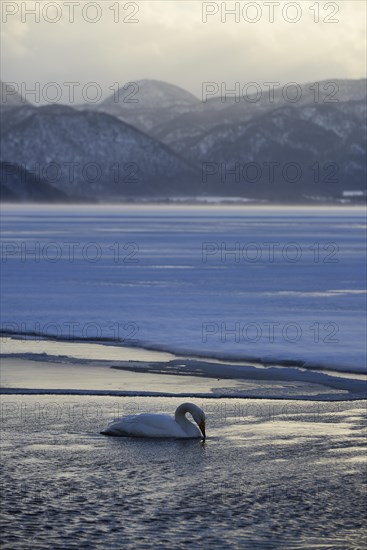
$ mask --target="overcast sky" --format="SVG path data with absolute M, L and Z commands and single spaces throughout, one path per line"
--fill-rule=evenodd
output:
M 301 82 L 337 78 L 360 78 L 366 76 L 366 5 L 365 0 L 328 2 L 301 0 L 297 2 L 278 1 L 274 7 L 274 22 L 270 23 L 271 9 L 264 1 L 251 2 L 246 13 L 240 12 L 240 21 L 236 22 L 234 16 L 228 16 L 226 21 L 221 22 L 221 2 L 212 2 L 203 7 L 203 2 L 192 0 L 160 1 L 120 2 L 119 21 L 115 22 L 117 1 L 94 2 L 83 15 L 82 10 L 88 2 L 74 2 L 74 22 L 70 22 L 73 8 L 63 1 L 41 2 L 40 21 L 35 23 L 34 16 L 24 11 L 35 7 L 36 1 L 18 2 L 2 0 L 2 53 L 1 80 L 27 84 L 30 88 L 36 82 L 44 83 L 55 81 L 63 88 L 63 82 L 74 81 L 84 84 L 93 81 L 98 83 L 105 97 L 111 93 L 107 88 L 115 82 L 123 83 L 144 78 L 158 79 L 176 84 L 200 96 L 203 81 L 226 82 L 229 88 L 233 83 L 264 82 Z M 207 22 L 203 23 L 202 10 L 219 11 L 207 17 Z M 227 8 L 233 7 L 236 2 L 226 2 Z M 92 20 L 100 15 L 100 20 L 93 23 L 85 19 Z M 49 5 L 46 13 L 42 13 L 45 3 Z M 241 10 L 247 2 L 239 2 Z M 319 5 L 319 14 L 312 8 Z M 324 22 L 325 17 L 335 22 Z M 131 19 L 138 21 L 133 23 L 126 20 Z M 50 22 L 60 17 L 59 22 Z

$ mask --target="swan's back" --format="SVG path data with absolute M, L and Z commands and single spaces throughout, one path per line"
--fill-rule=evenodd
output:
M 165 438 L 179 438 L 190 437 L 182 429 L 173 418 L 168 415 L 162 414 L 148 414 L 131 415 L 116 421 L 111 424 L 101 433 L 105 435 L 138 437 Z M 197 435 L 192 435 L 190 436 L 194 437 Z

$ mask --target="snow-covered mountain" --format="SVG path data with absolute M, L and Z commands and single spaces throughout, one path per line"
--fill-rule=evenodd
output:
M 345 189 L 365 190 L 366 177 L 366 101 L 354 101 L 339 103 L 332 105 L 311 105 L 300 107 L 282 107 L 246 122 L 218 126 L 186 144 L 185 154 L 194 162 L 202 165 L 207 187 L 212 188 L 217 184 L 222 194 L 254 196 L 272 199 L 291 197 L 322 196 L 327 197 L 340 196 Z M 229 174 L 235 168 L 236 174 Z
M 200 101 L 187 91 L 177 86 L 164 82 L 153 80 L 140 80 L 133 83 L 128 83 L 117 90 L 108 98 L 98 105 L 83 105 L 83 109 L 97 110 L 114 116 L 125 122 L 132 124 L 136 127 L 144 131 L 150 131 L 158 125 L 182 114 L 191 111 L 195 106 L 200 104 Z
M 0 133 L 4 133 L 13 126 L 30 116 L 38 108 L 25 100 L 16 90 L 13 86 L 0 80 Z
M 0 162 L 0 196 L 2 201 L 19 202 L 67 202 L 71 200 L 66 194 L 50 185 L 45 181 L 16 164 L 4 162 Z
M 272 91 L 265 87 L 258 96 L 248 95 L 243 94 L 236 98 L 230 95 L 226 97 L 215 97 L 199 103 L 191 110 L 169 120 L 163 121 L 159 125 L 149 129 L 150 133 L 178 152 L 186 150 L 189 142 L 212 129 L 218 126 L 246 122 L 273 110 L 284 106 L 301 107 L 308 105 L 320 106 L 324 105 L 331 106 L 350 101 L 366 101 L 367 91 L 367 79 L 351 80 L 339 80 L 336 79 L 304 84 L 297 89 L 293 86 L 276 88 Z M 296 97 L 297 101 L 293 102 Z
M 9 106 L 4 106 L 0 107 L 0 118 L 1 122 L 0 129 L 0 134 L 4 134 L 13 127 L 20 123 L 33 114 L 37 111 L 37 108 L 32 106 L 28 104 L 29 105 Z
M 107 200 L 129 196 L 154 195 L 175 193 L 179 189 L 192 188 L 194 169 L 190 164 L 159 142 L 136 129 L 107 114 L 89 111 L 81 112 L 65 106 L 54 105 L 39 108 L 32 114 L 6 131 L 1 137 L 1 160 L 16 163 L 33 172 L 38 169 L 40 177 L 67 194 L 86 198 L 93 197 Z
M 157 81 L 143 80 L 120 88 L 118 96 L 113 96 L 96 106 L 86 105 L 76 108 L 59 105 L 36 107 L 21 101 L 13 105 L 2 105 L 1 160 L 18 164 L 32 172 L 37 165 L 41 168 L 40 178 L 67 194 L 85 199 L 111 200 L 132 197 L 234 196 L 272 200 L 303 200 L 307 197 L 340 197 L 345 190 L 364 190 L 366 175 L 366 80 L 337 80 L 302 85 L 300 101 L 291 103 L 281 88 L 274 90 L 274 100 L 270 101 L 266 93 L 258 102 L 211 99 L 204 103 L 179 87 Z M 302 171 L 302 180 L 291 183 L 275 169 L 276 183 L 267 175 L 269 162 L 282 168 L 289 163 L 296 163 Z M 262 179 L 250 182 L 251 174 L 223 178 L 223 171 L 237 165 L 242 168 L 249 163 L 256 163 L 262 171 Z M 213 174 L 203 178 L 204 163 L 214 163 Z

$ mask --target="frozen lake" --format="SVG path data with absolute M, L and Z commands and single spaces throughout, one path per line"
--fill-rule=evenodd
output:
M 365 439 L 366 433 L 365 392 L 365 211 L 360 208 L 306 209 L 302 208 L 135 206 L 2 206 L 2 342 L 3 500 L 3 548 L 176 548 L 261 549 L 352 548 L 365 548 Z M 99 433 L 111 419 L 135 413 L 153 412 L 173 414 L 177 404 L 190 400 L 203 408 L 207 418 L 207 442 L 104 437 Z
M 76 340 L 107 340 L 132 346 L 145 346 L 179 354 L 280 363 L 289 361 L 347 371 L 361 372 L 366 366 L 366 295 L 365 210 L 361 208 L 324 208 L 164 206 L 69 206 L 2 206 L 2 228 L 1 269 L 2 299 L 2 329 L 23 335 L 38 333 Z

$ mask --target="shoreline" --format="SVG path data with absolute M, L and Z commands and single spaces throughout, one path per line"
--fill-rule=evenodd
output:
M 91 361 L 103 358 L 107 360 L 142 361 L 157 362 L 175 360 L 193 360 L 230 365 L 246 366 L 250 364 L 259 367 L 290 367 L 335 374 L 344 375 L 351 377 L 363 376 L 367 383 L 367 371 L 365 361 L 363 365 L 346 366 L 341 364 L 319 363 L 295 358 L 263 357 L 248 355 L 224 355 L 220 352 L 209 353 L 191 350 L 170 349 L 163 345 L 150 344 L 139 341 L 131 342 L 127 345 L 122 341 L 105 338 L 91 338 L 59 336 L 42 334 L 35 332 L 19 333 L 11 331 L 0 330 L 0 338 L 2 338 L 2 350 L 0 357 L 8 357 L 15 356 L 19 357 L 49 355 L 50 357 L 65 356 L 70 359 L 87 359 Z M 67 350 L 74 352 L 69 355 L 62 353 L 51 353 L 59 350 L 62 351 Z M 19 343 L 22 348 L 22 354 L 18 349 Z M 43 347 L 41 352 L 37 345 Z
M 251 365 L 237 365 L 178 359 L 167 361 L 148 361 L 74 360 L 66 356 L 19 357 L 11 356 L 1 356 L 2 384 L 0 394 L 6 395 L 27 394 L 114 396 L 134 396 L 224 399 L 222 398 L 321 401 L 346 401 L 367 399 L 365 379 L 349 378 L 302 369 L 287 367 L 267 367 Z

